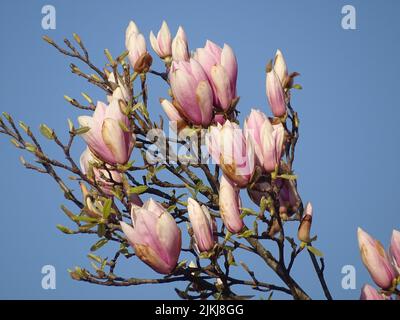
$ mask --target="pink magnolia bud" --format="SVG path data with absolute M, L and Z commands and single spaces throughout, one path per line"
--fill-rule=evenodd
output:
M 188 61 L 190 60 L 190 56 L 188 46 L 186 35 L 184 29 L 180 26 L 175 37 L 172 42 L 172 59 L 175 61 Z
M 169 75 L 172 92 L 175 99 L 174 104 L 179 110 L 182 115 L 190 122 L 196 125 L 208 126 L 211 122 L 213 114 L 213 104 L 212 106 L 213 95 L 211 87 L 208 81 L 207 76 L 201 66 L 197 61 L 190 59 L 190 62 L 185 61 L 173 62 Z
M 272 125 L 266 115 L 260 111 L 252 109 L 251 114 L 245 119 L 244 129 L 245 133 L 251 137 L 254 143 L 254 150 L 256 158 L 256 162 L 259 166 L 263 166 L 267 172 L 273 172 L 276 165 L 279 165 L 281 157 L 284 137 L 284 129 L 282 124 Z
M 125 37 L 125 45 L 127 50 L 129 51 L 128 58 L 132 67 L 134 67 L 139 58 L 147 52 L 146 46 L 146 42 L 144 36 L 140 32 L 135 23 L 131 21 L 128 26 L 126 30 Z
M 236 85 L 238 68 L 235 55 L 230 47 L 226 43 L 222 49 L 214 43 L 208 40 L 207 41 L 205 47 L 197 49 L 193 57 L 201 64 L 207 75 L 211 83 L 214 94 L 214 106 L 226 110 L 231 106 L 232 102 L 236 97 Z
M 298 231 L 298 239 L 303 242 L 308 243 L 311 241 L 310 236 L 310 232 L 311 228 L 313 211 L 311 203 L 307 203 L 306 207 L 304 211 L 304 214 L 300 223 L 300 225 Z
M 240 205 L 239 190 L 229 179 L 222 175 L 220 181 L 219 198 L 219 202 L 220 214 L 225 225 L 228 230 L 232 233 L 239 233 L 242 229 L 244 225 L 242 220 L 240 216 Z
M 273 68 L 267 73 L 266 80 L 266 90 L 268 101 L 270 105 L 272 112 L 275 117 L 283 117 L 286 113 L 286 107 L 285 94 L 280 80 Z
M 140 33 L 140 32 L 137 26 L 134 21 L 130 21 L 127 28 L 126 27 L 125 36 L 125 41 L 126 47 L 128 42 L 128 41 L 131 34 L 136 33 Z
M 189 198 L 188 201 L 188 206 L 187 206 L 189 218 L 193 229 L 195 241 L 200 252 L 208 251 L 212 249 L 215 242 L 214 231 L 216 227 L 215 223 L 212 218 L 206 206 L 200 206 L 198 202 L 191 198 Z
M 163 59 L 167 57 L 170 57 L 172 53 L 171 42 L 171 34 L 168 26 L 166 22 L 164 20 L 156 38 L 152 31 L 151 30 L 150 37 L 150 42 L 153 49 L 157 54 L 159 57 Z
M 122 229 L 129 243 L 134 249 L 137 256 L 144 262 L 157 272 L 163 274 L 170 274 L 175 268 L 180 255 L 181 245 L 181 232 L 174 219 L 160 204 L 150 199 L 142 207 L 132 206 L 131 215 L 132 223 L 133 227 L 122 221 L 120 223 Z
M 285 82 L 288 75 L 288 71 L 287 67 L 286 62 L 282 53 L 279 49 L 278 49 L 275 56 L 275 59 L 273 68 L 276 74 L 280 80 L 282 85 L 283 86 Z
M 81 135 L 95 156 L 107 163 L 114 165 L 117 164 L 125 164 L 129 159 L 135 143 L 135 137 L 131 131 L 131 127 L 128 117 L 121 112 L 118 99 L 113 99 L 107 107 L 103 102 L 99 101 L 92 117 L 90 116 L 80 116 L 78 119 L 79 124 L 83 127 L 90 127 L 89 131 Z
M 392 285 L 392 283 L 395 278 L 395 272 L 389 260 L 383 247 L 380 242 L 374 239 L 360 228 L 358 228 L 358 239 L 361 256 L 363 262 L 370 274 L 372 278 L 377 285 L 383 289 L 389 289 Z
M 261 140 L 263 157 L 263 161 L 264 169 L 268 172 L 273 172 L 276 166 L 279 166 L 282 154 L 283 145 L 285 133 L 284 126 L 280 123 L 276 125 L 271 125 L 268 119 L 267 119 L 261 128 Z
M 220 124 L 211 128 L 206 138 L 209 153 L 215 162 L 220 165 L 225 175 L 240 187 L 246 187 L 249 182 L 254 170 L 255 159 L 254 154 L 254 146 L 252 140 L 244 135 L 243 132 L 237 124 L 227 120 L 222 127 Z
M 389 252 L 392 262 L 393 266 L 396 270 L 397 271 L 397 275 L 400 276 L 400 231 L 396 230 L 393 230 Z
M 383 296 L 384 295 L 379 294 L 377 290 L 373 287 L 370 285 L 366 284 L 362 287 L 361 292 L 360 300 L 385 300 Z
M 244 132 L 249 135 L 250 135 L 254 143 L 254 149 L 256 161 L 257 165 L 263 167 L 263 147 L 261 139 L 261 129 L 263 126 L 265 121 L 269 121 L 267 116 L 259 110 L 252 109 L 250 115 L 246 119 L 244 123 Z

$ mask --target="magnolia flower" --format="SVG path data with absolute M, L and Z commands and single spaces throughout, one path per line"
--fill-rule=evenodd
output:
M 311 241 L 310 236 L 310 231 L 312 223 L 313 209 L 311 203 L 307 203 L 306 207 L 304 211 L 304 214 L 301 220 L 300 225 L 298 229 L 298 239 L 303 242 L 308 243 Z
M 132 206 L 131 215 L 132 223 L 133 227 L 122 221 L 120 223 L 122 229 L 129 243 L 134 249 L 137 256 L 144 262 L 157 272 L 163 274 L 170 274 L 175 268 L 179 258 L 181 247 L 181 232 L 172 216 L 158 203 L 150 198 L 142 207 Z
M 242 230 L 244 225 L 242 220 L 240 216 L 240 208 L 241 204 L 239 196 L 239 189 L 224 175 L 222 175 L 220 181 L 219 198 L 219 202 L 220 214 L 226 228 L 232 233 L 238 233 Z
M 193 229 L 195 241 L 200 252 L 208 251 L 213 248 L 215 241 L 214 232 L 216 228 L 215 223 L 208 210 L 204 205 L 200 206 L 198 202 L 191 198 L 189 198 L 188 201 L 188 206 L 187 206 L 189 218 Z
M 126 27 L 125 36 L 125 43 L 126 47 L 129 41 L 129 37 L 134 33 L 139 34 L 140 32 L 135 22 L 134 21 L 130 21 L 127 28 Z
M 221 48 L 211 41 L 207 40 L 205 47 L 197 49 L 194 54 L 194 59 L 198 61 L 206 72 L 211 83 L 214 94 L 214 106 L 225 110 L 229 109 L 232 103 L 236 98 L 236 85 L 238 69 L 236 58 L 231 48 L 226 43 L 223 48 Z
M 392 266 L 386 253 L 380 242 L 374 239 L 360 228 L 358 228 L 358 239 L 362 260 L 364 264 L 369 272 L 372 278 L 377 285 L 383 289 L 389 289 L 392 285 L 393 281 L 395 278 L 395 271 Z
M 379 294 L 377 290 L 373 287 L 370 285 L 366 284 L 362 287 L 361 292 L 360 300 L 385 300 L 383 296 L 384 295 Z
M 207 148 L 209 153 L 215 162 L 220 165 L 225 175 L 240 187 L 244 187 L 248 184 L 253 173 L 255 160 L 254 153 L 254 148 L 252 140 L 243 134 L 243 132 L 237 124 L 227 120 L 224 124 L 211 127 L 207 136 L 206 137 Z
M 168 26 L 166 22 L 164 20 L 156 38 L 152 31 L 151 30 L 150 37 L 150 42 L 153 49 L 157 54 L 160 58 L 164 59 L 165 58 L 171 56 L 172 52 L 171 43 L 171 34 Z
M 276 53 L 273 65 L 267 67 L 266 88 L 267 97 L 273 114 L 276 117 L 283 117 L 286 113 L 286 99 L 285 95 L 284 88 L 290 82 L 294 80 L 291 78 L 299 74 L 295 73 L 289 76 L 287 67 L 286 62 L 281 51 L 278 49 Z
M 283 86 L 288 76 L 288 71 L 286 62 L 282 53 L 279 49 L 278 49 L 276 53 L 274 63 L 273 68 L 280 81 L 282 85 Z
M 283 146 L 285 132 L 282 123 L 272 125 L 266 115 L 260 111 L 252 109 L 251 114 L 245 119 L 244 129 L 245 133 L 251 137 L 254 143 L 254 150 L 257 164 L 264 167 L 265 171 L 269 172 L 273 172 L 276 166 L 280 164 Z
M 284 138 L 284 129 L 282 124 L 275 125 L 271 125 L 267 120 L 262 128 L 261 135 L 261 141 L 263 148 L 263 161 L 264 169 L 268 172 L 273 172 L 276 166 L 279 166 L 282 153 L 283 144 Z
M 135 65 L 139 58 L 147 53 L 146 42 L 144 36 L 140 32 L 135 23 L 131 21 L 128 26 L 126 30 L 125 37 L 125 45 L 127 50 L 129 51 L 128 58 L 132 67 L 135 68 Z
M 400 231 L 396 230 L 393 230 L 389 252 L 389 254 L 391 258 L 393 266 L 396 270 L 397 271 L 397 275 L 400 276 Z
M 286 107 L 285 94 L 282 85 L 281 81 L 278 76 L 274 69 L 267 72 L 266 81 L 266 91 L 269 104 L 271 108 L 272 112 L 275 117 L 283 117 L 286 113 Z
M 175 61 L 188 61 L 190 60 L 190 56 L 188 46 L 186 35 L 184 30 L 180 25 L 177 32 L 177 33 L 175 37 L 172 42 L 172 59 Z
M 269 121 L 266 115 L 260 111 L 255 109 L 251 109 L 250 115 L 245 119 L 244 126 L 244 131 L 253 139 L 256 162 L 258 165 L 263 166 L 263 147 L 261 139 L 261 134 L 262 128 L 265 122 Z
M 211 122 L 213 115 L 213 107 L 212 103 L 213 97 L 212 90 L 207 78 L 207 76 L 199 63 L 192 59 L 189 62 L 185 61 L 173 62 L 169 75 L 171 87 L 174 98 L 174 105 L 184 117 L 188 121 L 196 125 L 208 126 Z
M 121 112 L 118 100 L 113 98 L 109 105 L 107 106 L 102 102 L 99 101 L 92 117 L 90 116 L 80 116 L 78 119 L 79 124 L 83 127 L 90 127 L 89 131 L 81 135 L 94 155 L 105 162 L 112 165 L 119 164 L 125 164 L 129 159 L 135 143 L 135 137 L 131 131 L 128 117 Z

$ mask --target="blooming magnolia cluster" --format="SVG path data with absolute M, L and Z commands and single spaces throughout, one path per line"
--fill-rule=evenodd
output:
M 396 230 L 393 230 L 389 249 L 387 253 L 381 243 L 377 240 L 373 238 L 367 233 L 360 228 L 358 230 L 358 241 L 362 260 L 372 279 L 381 290 L 378 292 L 375 288 L 368 284 L 364 285 L 361 291 L 361 300 L 379 300 L 390 299 L 390 297 L 393 293 L 398 292 L 396 288 L 400 281 L 400 231 Z
M 285 130 L 281 120 L 285 117 L 288 98 L 289 78 L 286 63 L 281 52 L 278 50 L 274 61 L 268 68 L 266 79 L 266 93 L 274 118 L 269 118 L 265 113 L 254 109 L 246 119 L 242 130 L 236 121 L 235 109 L 238 101 L 236 85 L 238 72 L 237 60 L 231 47 L 225 44 L 222 48 L 208 40 L 203 48 L 199 48 L 190 54 L 185 30 L 180 26 L 173 40 L 167 23 L 164 21 L 157 35 L 150 33 L 150 44 L 157 55 L 164 61 L 172 100 L 161 99 L 161 104 L 170 121 L 178 121 L 179 127 L 202 128 L 209 128 L 206 140 L 208 150 L 212 158 L 223 169 L 219 190 L 219 203 L 220 215 L 226 228 L 232 233 L 240 233 L 243 229 L 244 225 L 241 215 L 240 189 L 248 187 L 257 169 L 261 175 L 270 175 L 278 171 L 283 151 L 285 138 Z M 113 196 L 113 185 L 123 183 L 123 175 L 117 167 L 126 165 L 130 158 L 136 140 L 133 125 L 123 107 L 129 104 L 132 94 L 127 85 L 114 71 L 108 74 L 108 81 L 112 84 L 113 92 L 107 98 L 108 104 L 99 101 L 92 116 L 82 116 L 78 119 L 81 126 L 89 129 L 81 135 L 87 144 L 87 148 L 81 156 L 81 170 L 90 176 L 109 198 Z M 181 232 L 171 214 L 159 203 L 151 199 L 143 203 L 137 195 L 131 199 L 131 225 L 121 221 L 121 227 L 137 256 L 156 271 L 165 274 L 172 273 L 177 263 L 181 248 Z M 215 220 L 206 207 L 190 197 L 187 202 L 188 217 L 192 227 L 195 244 L 198 252 L 206 252 L 212 249 L 217 241 Z M 152 58 L 148 51 L 145 38 L 134 22 L 130 22 L 126 30 L 125 44 L 130 65 L 137 74 L 147 73 L 152 63 Z M 281 205 L 283 212 L 295 204 L 294 196 L 285 180 L 276 179 L 281 188 Z M 88 196 L 89 212 L 94 212 L 95 205 Z M 253 200 L 259 205 L 262 197 L 253 196 Z M 302 235 L 303 241 L 309 241 L 309 237 Z
M 236 101 L 237 64 L 235 56 L 231 48 L 227 45 L 221 48 L 209 40 L 204 47 L 196 50 L 192 57 L 176 60 L 172 57 L 173 61 L 169 73 L 169 77 L 173 98 L 172 102 L 163 99 L 162 104 L 164 109 L 168 115 L 173 115 L 170 120 L 177 120 L 176 113 L 179 113 L 178 119 L 190 124 L 207 127 L 212 123 L 221 123 L 228 115 Z
M 127 286 L 154 283 L 188 282 L 184 290 L 174 289 L 183 299 L 248 299 L 232 290 L 232 286 L 251 287 L 255 291 L 285 293 L 296 299 L 307 300 L 311 298 L 294 278 L 292 272 L 296 257 L 307 251 L 326 299 L 333 299 L 324 276 L 325 263 L 323 253 L 314 246 L 317 236 L 310 233 L 315 212 L 311 203 L 303 205 L 293 164 L 299 133 L 299 117 L 291 103 L 292 89 L 302 89 L 294 80 L 298 73 L 289 71 L 283 54 L 279 49 L 266 67 L 265 90 L 271 113 L 254 108 L 244 118 L 243 125 L 239 120 L 239 99 L 237 87 L 238 63 L 232 48 L 225 43 L 222 47 L 207 39 L 204 47 L 190 50 L 186 33 L 180 25 L 174 37 L 165 21 L 158 32 L 151 32 L 148 41 L 132 20 L 125 31 L 125 51 L 115 57 L 105 48 L 107 63 L 102 66 L 95 66 L 81 38 L 73 33 L 74 41 L 64 39 L 65 49 L 45 35 L 43 39 L 61 53 L 80 62 L 87 70 L 70 63 L 72 73 L 87 80 L 105 93 L 105 99 L 96 103 L 85 93 L 81 94 L 90 105 L 81 104 L 78 100 L 65 96 L 69 103 L 80 110 L 89 110 L 91 114 L 78 117 L 79 128 L 69 119 L 69 138 L 66 143 L 54 130 L 44 124 L 39 125 L 41 134 L 61 148 L 64 159 L 53 159 L 44 149 L 29 127 L 22 120 L 18 126 L 10 115 L 4 112 L 0 118 L 0 134 L 8 136 L 16 147 L 28 151 L 35 161 L 31 163 L 21 157 L 22 164 L 28 169 L 47 174 L 54 179 L 66 198 L 78 208 L 77 214 L 62 205 L 62 210 L 75 226 L 75 230 L 58 224 L 57 228 L 65 234 L 96 234 L 99 239 L 89 248 L 93 271 L 78 267 L 69 272 L 73 279 L 106 286 Z M 394 229 L 388 251 L 376 240 L 359 228 L 358 237 L 362 259 L 378 289 L 366 284 L 362 289 L 361 299 L 387 300 L 400 295 L 400 232 Z M 243 260 L 239 263 L 251 279 L 246 280 L 235 270 L 237 255 L 244 251 L 260 258 L 283 283 L 278 285 L 263 281 Z M 156 272 L 166 276 L 148 279 L 119 276 L 115 270 L 119 258 L 138 258 Z M 164 119 L 152 119 L 159 108 L 150 108 L 148 80 L 153 75 L 168 85 L 167 97 L 159 101 L 169 121 L 171 136 L 166 136 Z M 86 144 L 79 161 L 80 169 L 72 157 L 72 144 L 80 136 Z M 114 255 L 104 258 L 93 253 L 108 243 L 119 244 Z M 64 171 L 72 181 L 78 180 L 82 198 L 76 192 L 58 171 Z M 257 208 L 243 206 L 242 199 L 245 192 Z M 292 223 L 297 223 L 297 241 L 286 226 Z M 154 70 L 153 61 L 157 56 L 163 66 L 161 70 Z M 186 226 L 188 239 L 182 236 L 182 226 Z M 186 257 L 195 257 L 188 264 Z

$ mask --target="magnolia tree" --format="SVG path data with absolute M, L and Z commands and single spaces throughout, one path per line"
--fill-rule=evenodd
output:
M 85 104 L 65 96 L 70 105 L 87 112 L 78 118 L 79 125 L 68 119 L 69 137 L 64 142 L 54 130 L 44 124 L 40 126 L 40 133 L 61 149 L 65 159 L 57 160 L 47 154 L 39 140 L 28 126 L 21 121 L 18 126 L 9 114 L 4 113 L 0 121 L 0 133 L 10 136 L 15 147 L 30 152 L 34 161 L 21 160 L 25 167 L 51 176 L 74 208 L 61 207 L 75 227 L 57 226 L 64 234 L 89 234 L 99 237 L 88 253 L 93 268 L 87 269 L 79 267 L 69 271 L 73 279 L 106 286 L 127 286 L 184 282 L 185 286 L 174 291 L 183 299 L 245 299 L 253 296 L 242 294 L 241 286 L 270 295 L 277 290 L 296 299 L 311 299 L 298 279 L 294 279 L 292 269 L 299 254 L 309 255 L 318 280 L 327 299 L 332 299 L 324 274 L 325 263 L 321 253 L 314 245 L 316 238 L 310 235 L 313 211 L 310 203 L 304 205 L 297 189 L 297 180 L 294 170 L 295 149 L 299 136 L 299 117 L 291 103 L 291 90 L 302 88 L 294 82 L 297 72 L 289 73 L 282 53 L 278 50 L 275 57 L 266 67 L 266 93 L 273 116 L 252 109 L 242 127 L 238 121 L 239 99 L 236 88 L 238 65 L 233 49 L 225 44 L 222 48 L 211 41 L 190 53 L 185 32 L 181 26 L 173 39 L 165 21 L 156 36 L 150 33 L 150 46 L 165 65 L 165 70 L 157 71 L 151 68 L 153 57 L 147 50 L 146 40 L 134 22 L 130 22 L 126 30 L 125 43 L 126 51 L 114 58 L 106 49 L 107 64 L 102 68 L 94 65 L 82 40 L 77 34 L 73 35 L 75 42 L 65 39 L 63 48 L 45 35 L 44 40 L 63 54 L 82 63 L 86 71 L 71 63 L 71 72 L 104 91 L 104 101 L 95 103 L 84 93 Z M 381 291 L 366 285 L 362 291 L 362 299 L 383 299 L 400 293 L 397 288 L 400 260 L 400 232 L 394 232 L 389 256 L 367 233 L 359 231 L 360 246 L 364 262 Z M 169 121 L 151 119 L 148 110 L 159 110 L 158 106 L 149 107 L 147 80 L 151 75 L 170 86 L 160 103 Z M 117 274 L 116 267 L 123 256 L 133 265 L 143 263 L 160 275 L 153 278 L 125 277 Z M 259 257 L 276 275 L 276 284 L 265 278 L 265 273 L 257 274 L 249 263 Z M 70 153 L 76 139 L 83 139 L 87 146 L 78 161 Z M 115 251 L 110 258 L 100 257 L 96 250 L 114 243 Z M 243 206 L 241 198 L 247 194 L 252 204 L 251 208 Z M 291 234 L 287 227 L 290 223 L 296 226 L 297 234 Z M 239 260 L 246 253 L 248 263 Z M 67 181 L 62 171 L 66 171 L 71 181 Z

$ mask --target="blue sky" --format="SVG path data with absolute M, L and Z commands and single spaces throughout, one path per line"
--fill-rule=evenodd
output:
M 63 94 L 78 97 L 83 90 L 96 99 L 105 100 L 101 92 L 69 73 L 68 66 L 72 59 L 63 57 L 41 40 L 41 36 L 46 34 L 58 42 L 76 31 L 82 38 L 97 65 L 107 62 L 102 52 L 105 47 L 115 54 L 124 51 L 124 32 L 129 21 L 133 19 L 145 35 L 158 30 L 164 18 L 174 33 L 180 24 L 185 28 L 191 49 L 203 46 L 207 38 L 221 45 L 226 42 L 235 50 L 239 64 L 238 92 L 240 99 L 241 121 L 253 107 L 269 112 L 265 95 L 264 65 L 279 47 L 284 53 L 290 69 L 302 73 L 298 80 L 304 89 L 293 94 L 292 103 L 300 114 L 301 130 L 295 165 L 299 180 L 299 188 L 304 201 L 312 201 L 314 208 L 313 232 L 319 236 L 315 245 L 326 255 L 326 278 L 335 298 L 344 299 L 358 298 L 360 286 L 371 280 L 361 264 L 355 230 L 360 226 L 387 245 L 393 228 L 399 229 L 400 220 L 397 202 L 400 196 L 398 184 L 400 174 L 398 169 L 400 132 L 397 128 L 400 111 L 397 99 L 399 62 L 400 3 L 396 1 L 293 1 L 155 1 L 6 1 L 1 2 L 0 23 L 1 48 L 0 55 L 2 111 L 8 111 L 18 120 L 23 120 L 36 129 L 43 121 L 60 132 L 67 131 L 67 118 L 76 119 L 80 114 L 64 101 Z M 65 201 L 51 179 L 23 169 L 18 160 L 21 151 L 13 148 L 4 136 L 0 136 L 0 157 L 2 172 L 0 183 L 1 204 L 0 261 L 0 298 L 15 298 L 54 299 L 81 298 L 120 299 L 173 298 L 172 286 L 147 286 L 124 288 L 99 287 L 71 280 L 66 270 L 76 265 L 88 266 L 86 255 L 95 238 L 68 236 L 60 233 L 55 227 L 58 223 L 69 225 L 59 208 Z M 324 298 L 307 255 L 301 255 L 294 268 L 294 276 L 314 298 Z M 165 84 L 152 77 L 149 81 L 151 114 L 162 113 L 157 98 L 167 96 Z M 43 290 L 41 286 L 41 267 L 48 264 L 54 265 L 57 271 L 57 290 Z M 357 30 L 344 30 L 341 26 L 341 9 L 346 3 L 356 7 Z M 143 264 L 131 260 L 123 263 L 119 273 L 126 275 L 154 276 L 153 272 Z M 341 285 L 343 265 L 354 265 L 357 271 L 357 290 L 342 290 Z M 56 30 L 43 30 L 41 26 L 41 8 L 49 3 L 56 8 Z M 274 279 L 258 260 L 253 260 L 255 267 L 265 280 Z M 76 158 L 82 152 L 84 145 L 78 142 L 73 151 Z M 48 152 L 57 155 L 56 149 L 48 142 Z M 161 63 L 157 61 L 154 69 L 161 69 Z

